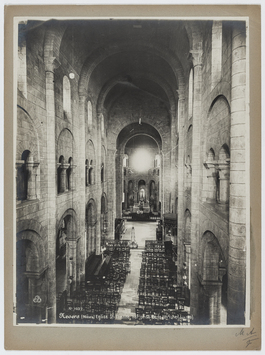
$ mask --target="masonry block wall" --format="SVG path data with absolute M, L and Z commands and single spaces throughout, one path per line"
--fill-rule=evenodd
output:
M 228 212 L 231 207 L 231 199 L 221 200 L 217 193 L 222 193 L 220 189 L 225 183 L 225 190 L 229 190 L 230 169 L 232 165 L 231 156 L 231 142 L 230 138 L 231 132 L 231 99 L 232 51 L 232 36 L 231 23 L 223 22 L 222 28 L 218 26 L 222 39 L 219 44 L 222 51 L 222 55 L 219 62 L 220 78 L 217 82 L 214 72 L 216 66 L 211 66 L 211 62 L 214 58 L 213 53 L 213 45 L 216 50 L 216 32 L 214 36 L 209 25 L 205 27 L 205 31 L 202 37 L 203 41 L 202 73 L 201 120 L 201 128 L 200 181 L 200 190 L 199 195 L 200 205 L 198 243 L 201 247 L 192 252 L 198 253 L 196 259 L 198 262 L 193 267 L 194 272 L 197 267 L 197 273 L 200 284 L 196 286 L 197 281 L 194 279 L 193 288 L 199 287 L 200 291 L 198 298 L 191 299 L 191 308 L 194 308 L 194 314 L 198 313 L 202 317 L 200 306 L 203 300 L 202 295 L 206 293 L 209 297 L 214 297 L 212 293 L 209 295 L 207 283 L 202 273 L 202 266 L 204 258 L 203 241 L 205 231 L 210 231 L 214 235 L 222 253 L 218 261 L 220 273 L 219 278 L 221 286 L 225 286 L 224 278 L 227 274 L 231 263 L 229 255 L 229 219 Z M 242 316 L 244 319 L 244 303 L 241 298 L 241 311 L 234 315 L 233 321 L 237 323 L 242 322 Z M 233 297 L 229 297 L 229 290 L 226 308 L 235 303 Z M 214 307 L 215 313 L 217 305 L 219 314 L 221 309 L 216 302 L 210 302 L 209 306 Z M 228 280 L 228 289 L 242 289 L 240 282 L 230 288 Z M 214 323 L 220 321 L 215 318 L 209 321 Z M 215 293 L 221 297 L 216 285 Z M 214 85 L 210 86 L 209 84 L 214 78 Z M 241 272 L 245 273 L 245 268 L 243 264 Z M 209 153 L 210 149 L 212 158 L 209 160 Z M 219 184 L 219 192 L 211 189 L 218 189 Z M 242 296 L 243 292 L 236 291 Z M 240 109 L 244 110 L 243 103 Z M 241 280 L 246 280 L 243 276 Z

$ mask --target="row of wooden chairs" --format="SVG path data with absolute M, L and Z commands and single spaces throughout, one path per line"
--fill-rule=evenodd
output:
M 160 297 L 173 296 L 174 298 L 175 294 L 175 291 L 171 289 L 169 289 L 165 287 L 159 287 L 159 288 L 155 286 L 139 286 L 138 288 L 138 292 L 139 296 L 141 295 L 148 296 L 148 295 Z
M 176 300 L 174 296 L 161 296 L 163 297 L 154 296 L 146 295 L 148 296 L 143 295 L 139 295 L 139 307 L 142 306 L 152 306 L 153 308 L 158 307 L 163 307 L 163 309 L 178 309 L 178 304 L 177 306 Z
M 145 249 L 147 249 L 153 247 L 157 247 L 159 249 L 164 249 L 164 243 L 162 241 L 152 240 L 145 240 Z
M 142 286 L 153 286 L 162 287 L 166 287 L 168 288 L 173 287 L 173 279 L 168 277 L 164 277 L 164 275 L 160 277 L 151 276 L 153 277 L 147 276 L 148 277 L 140 276 L 139 281 L 139 285 Z
M 68 323 L 107 323 L 115 321 L 115 316 L 121 296 L 121 292 L 125 282 L 127 275 L 130 271 L 131 266 L 129 261 L 130 253 L 130 249 L 126 243 L 119 243 L 113 242 L 106 246 L 107 251 L 112 257 L 112 262 L 108 274 L 103 278 L 99 280 L 87 281 L 82 281 L 80 284 L 80 288 L 73 299 L 69 299 L 68 301 L 63 303 L 59 310 L 62 313 L 58 313 L 57 318 L 59 322 Z M 60 314 L 64 314 L 64 318 L 60 318 Z
M 165 254 L 164 246 L 153 241 L 150 243 L 146 243 L 146 248 L 142 255 L 143 257 L 140 272 L 138 291 L 139 299 L 138 306 L 136 309 L 136 316 L 138 321 L 156 323 L 164 323 L 170 322 L 175 324 L 176 322 L 183 323 L 184 317 L 185 319 L 184 308 L 185 299 L 181 297 L 182 293 L 181 287 L 177 287 L 175 279 L 176 275 L 176 267 L 170 256 Z

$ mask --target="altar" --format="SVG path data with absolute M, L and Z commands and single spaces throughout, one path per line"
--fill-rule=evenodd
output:
M 137 214 L 148 213 L 149 215 L 150 211 L 150 207 L 148 203 L 146 202 L 145 202 L 141 205 L 138 203 L 134 204 L 133 209 L 133 213 L 139 213 Z

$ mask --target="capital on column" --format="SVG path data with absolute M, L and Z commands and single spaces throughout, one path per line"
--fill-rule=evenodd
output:
M 203 51 L 201 50 L 190 50 L 190 58 L 192 62 L 194 67 L 200 65 L 202 65 L 202 57 Z
M 184 89 L 177 89 L 176 91 L 178 95 L 178 100 L 180 101 L 184 101 L 185 100 L 185 96 Z
M 45 63 L 45 71 L 48 72 L 54 72 L 54 70 L 56 70 L 61 64 L 59 60 L 55 57 L 48 57 L 50 58 L 46 58 Z

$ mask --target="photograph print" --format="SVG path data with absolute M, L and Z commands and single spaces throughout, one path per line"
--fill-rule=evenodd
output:
M 144 326 L 246 326 L 249 321 L 248 271 L 249 265 L 249 165 L 248 18 L 162 18 L 17 18 L 14 27 L 17 44 L 14 56 L 14 69 L 16 84 L 15 150 L 14 179 L 16 186 L 16 207 L 14 312 L 16 325 L 73 325 Z

